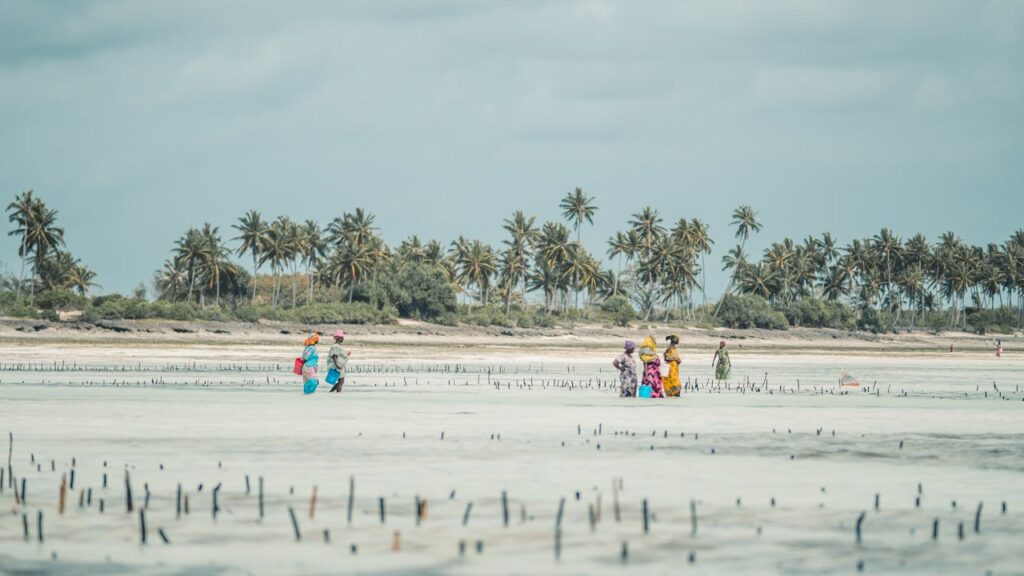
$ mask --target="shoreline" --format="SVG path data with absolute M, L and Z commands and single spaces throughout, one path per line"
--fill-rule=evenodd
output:
M 993 340 L 1002 339 L 1005 354 L 1024 348 L 1024 335 L 981 335 L 963 332 L 882 334 L 813 328 L 794 328 L 784 331 L 756 329 L 708 329 L 653 323 L 626 328 L 581 324 L 573 328 L 533 328 L 529 329 L 459 325 L 454 327 L 404 320 L 392 325 L 345 325 L 349 346 L 358 347 L 363 343 L 377 347 L 405 346 L 448 348 L 541 348 L 567 349 L 615 347 L 623 339 L 640 340 L 647 333 L 653 333 L 660 342 L 669 333 L 678 334 L 686 348 L 713 350 L 723 338 L 734 348 L 765 353 L 926 353 L 947 354 L 968 353 L 993 352 Z M 267 345 L 293 345 L 311 329 L 327 332 L 337 326 L 308 326 L 279 322 L 189 322 L 158 320 L 129 320 L 97 322 L 57 322 L 0 318 L 0 343 L 11 345 L 35 345 L 59 343 L 63 346 L 83 346 L 113 344 L 131 347 L 192 346 L 235 346 L 241 343 Z

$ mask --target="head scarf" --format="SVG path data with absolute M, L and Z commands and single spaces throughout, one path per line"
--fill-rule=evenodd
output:
M 625 350 L 627 353 L 631 353 L 635 350 L 636 346 L 634 342 L 630 340 L 626 340 L 625 343 Z
M 674 335 L 670 335 L 665 339 L 668 341 L 673 345 L 678 345 L 679 343 L 679 338 L 678 336 L 673 334 Z
M 648 335 L 641 343 L 640 350 L 639 352 L 641 361 L 647 363 L 652 361 L 657 358 L 657 348 L 653 336 Z
M 304 346 L 308 346 L 315 345 L 319 342 L 319 337 L 318 333 L 314 332 L 304 341 Z
M 724 347 L 726 346 L 726 342 L 725 340 L 721 340 L 720 343 L 720 348 Z

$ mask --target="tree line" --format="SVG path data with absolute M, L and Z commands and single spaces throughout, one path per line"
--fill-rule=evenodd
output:
M 537 217 L 517 210 L 501 223 L 506 237 L 498 246 L 460 236 L 448 244 L 411 235 L 392 248 L 380 237 L 375 216 L 359 207 L 323 225 L 313 220 L 298 222 L 285 215 L 270 219 L 251 209 L 232 224 L 229 240 L 211 223 L 189 229 L 174 243 L 170 256 L 154 277 L 159 300 L 221 306 L 226 296 L 234 308 L 245 303 L 280 308 L 320 302 L 371 302 L 379 307 L 400 306 L 397 284 L 430 283 L 457 294 L 468 308 L 537 309 L 546 313 L 584 315 L 596 304 L 623 303 L 646 321 L 656 318 L 714 322 L 725 298 L 709 297 L 706 288 L 706 260 L 714 245 L 708 224 L 697 218 L 667 222 L 656 208 L 646 207 L 629 217 L 624 228 L 607 240 L 604 259 L 586 250 L 582 241 L 584 226 L 591 225 L 598 210 L 594 197 L 577 188 L 560 200 L 561 220 L 538 222 Z M 948 231 L 931 244 L 921 233 L 903 240 L 889 228 L 841 247 L 829 232 L 799 241 L 787 238 L 772 243 L 758 256 L 748 254 L 748 239 L 764 230 L 756 210 L 744 205 L 733 211 L 731 224 L 735 245 L 722 258 L 722 269 L 730 274 L 725 293 L 758 296 L 778 310 L 805 301 L 831 302 L 850 307 L 858 316 L 868 310 L 890 314 L 895 325 L 914 327 L 920 313 L 945 312 L 950 327 L 966 327 L 967 309 L 1008 308 L 1016 312 L 1018 326 L 1024 313 L 1024 230 L 1018 230 L 1002 243 L 974 247 Z M 28 190 L 7 207 L 22 262 L 22 276 L 15 282 L 18 298 L 27 287 L 30 300 L 38 289 L 69 288 L 85 295 L 94 285 L 95 275 L 64 248 L 63 229 L 56 225 L 56 213 Z M 32 279 L 25 281 L 25 263 L 31 263 Z M 411 268 L 419 271 L 398 281 L 399 275 Z M 446 304 L 431 313 L 440 314 L 451 305 Z
M 18 195 L 6 208 L 9 222 L 14 226 L 7 234 L 18 238 L 18 256 L 20 260 L 20 271 L 18 277 L 4 279 L 5 288 L 14 292 L 19 300 L 27 291 L 28 301 L 33 303 L 37 290 L 70 289 L 85 297 L 96 286 L 94 272 L 84 265 L 65 248 L 64 229 L 57 224 L 58 211 L 50 208 L 31 189 Z M 27 264 L 31 264 L 31 278 L 26 281 Z

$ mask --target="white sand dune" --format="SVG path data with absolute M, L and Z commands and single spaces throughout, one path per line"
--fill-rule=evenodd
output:
M 609 351 L 560 350 L 527 346 L 357 347 L 345 394 L 303 396 L 289 365 L 295 349 L 267 343 L 234 349 L 221 346 L 56 346 L 50 343 L 0 345 L 0 432 L 14 432 L 12 469 L 26 484 L 26 502 L 17 505 L 5 474 L 0 502 L 0 573 L 106 574 L 533 573 L 596 574 L 630 572 L 655 573 L 827 574 L 874 573 L 945 574 L 1023 573 L 1016 546 L 1024 532 L 1024 360 L 961 355 L 750 355 L 734 352 L 734 380 L 727 387 L 709 386 L 710 357 L 685 355 L 683 372 L 692 385 L 683 399 L 643 400 L 617 398 Z M 60 479 L 75 472 L 64 515 L 58 512 Z M 835 385 L 843 368 L 856 375 L 864 386 L 852 389 Z M 560 560 L 555 554 L 556 516 L 564 497 Z M 189 501 L 189 514 L 176 514 L 178 484 Z M 134 492 L 133 513 L 126 512 L 125 471 Z M 147 543 L 141 545 L 139 509 L 145 507 Z M 416 522 L 415 501 L 426 500 L 426 517 Z M 264 482 L 264 516 L 259 518 L 258 479 Z M 351 524 L 348 520 L 349 479 L 355 482 Z M 302 540 L 296 543 L 288 509 L 295 513 Z M 862 539 L 856 542 L 855 523 L 863 511 Z M 42 510 L 44 541 L 38 542 L 37 515 Z M 309 512 L 314 486 L 319 496 L 314 517 Z M 29 542 L 23 540 L 22 514 L 29 520 Z M 219 511 L 214 518 L 212 492 L 218 486 Z M 983 503 L 978 534 L 973 530 L 978 504 Z M 378 498 L 385 498 L 386 519 L 381 523 Z M 697 512 L 697 531 L 692 531 L 691 500 Z M 508 497 L 508 525 L 504 520 L 502 493 Z M 644 533 L 643 501 L 650 512 Z

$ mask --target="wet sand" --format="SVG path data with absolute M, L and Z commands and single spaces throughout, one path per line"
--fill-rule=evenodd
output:
M 344 393 L 302 396 L 300 382 L 287 371 L 297 350 L 286 337 L 265 336 L 240 346 L 235 335 L 212 334 L 213 342 L 94 339 L 44 336 L 0 333 L 0 420 L 14 436 L 12 469 L 26 484 L 26 503 L 17 504 L 6 477 L 0 500 L 0 573 L 282 574 L 355 573 L 620 573 L 623 564 L 640 573 L 851 574 L 862 562 L 865 573 L 954 574 L 1021 573 L 1015 545 L 1024 531 L 1024 393 L 1024 360 L 1012 353 L 999 360 L 986 353 L 874 349 L 734 348 L 732 381 L 713 383 L 710 352 L 702 343 L 684 351 L 684 398 L 648 401 L 618 398 L 610 360 L 616 350 L 556 343 L 555 337 L 445 339 L 434 335 L 409 345 L 379 344 L 370 333 L 352 343 L 353 370 Z M 61 478 L 76 474 L 63 516 L 58 509 Z M 843 368 L 860 378 L 861 388 L 836 385 Z M 189 500 L 189 513 L 177 514 L 177 485 Z M 125 472 L 133 488 L 133 512 L 126 512 Z M 139 508 L 146 510 L 147 544 L 141 544 Z M 264 482 L 263 517 L 259 514 L 258 478 Z M 37 518 L 43 511 L 44 541 L 38 542 Z M 426 514 L 417 521 L 416 501 L 426 501 Z M 294 512 L 302 540 L 297 543 L 289 510 Z M 22 514 L 29 524 L 29 542 L 23 540 Z M 355 485 L 349 522 L 350 478 Z M 855 526 L 862 511 L 860 543 Z

